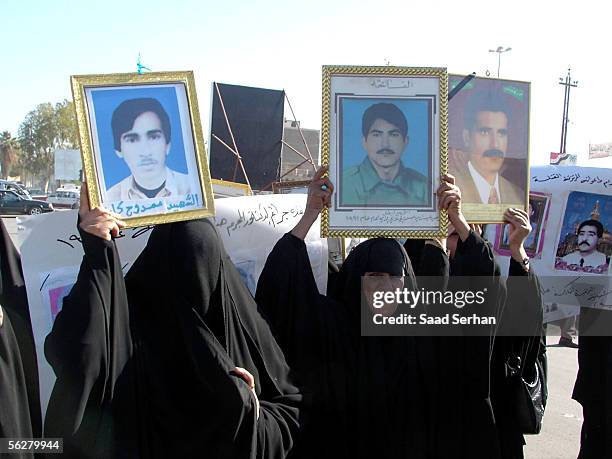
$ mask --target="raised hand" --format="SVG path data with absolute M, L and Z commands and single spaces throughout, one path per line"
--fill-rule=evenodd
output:
M 300 220 L 290 233 L 303 240 L 323 209 L 331 207 L 331 196 L 334 190 L 333 184 L 328 178 L 323 176 L 328 170 L 327 166 L 321 166 L 315 174 L 308 187 L 308 194 L 305 212 Z
M 512 257 L 523 266 L 525 270 L 529 271 L 529 264 L 524 260 L 528 260 L 528 257 L 524 248 L 524 242 L 532 229 L 528 215 L 524 210 L 513 208 L 508 208 L 504 214 L 504 220 L 508 222 L 509 228 L 508 241 Z
M 455 177 L 449 174 L 445 174 L 441 176 L 440 185 L 438 188 L 436 195 L 438 196 L 438 206 L 440 210 L 447 210 L 449 221 L 456 231 L 460 238 L 464 241 L 468 237 L 470 229 L 461 210 L 461 191 L 455 184 Z
M 524 210 L 513 208 L 509 208 L 504 213 L 504 220 L 508 222 L 509 226 L 508 243 L 510 247 L 514 246 L 517 247 L 522 246 L 532 229 L 528 214 Z
M 79 210 L 80 222 L 80 227 L 83 231 L 108 241 L 113 237 L 117 237 L 121 228 L 126 226 L 124 221 L 122 221 L 118 215 L 99 207 L 90 210 L 89 201 L 87 193 L 87 184 L 84 182 L 81 188 L 80 197 L 80 206 Z
M 308 187 L 308 195 L 306 207 L 306 212 L 316 212 L 318 216 L 322 209 L 331 207 L 331 197 L 334 187 L 329 178 L 322 176 L 327 172 L 328 168 L 327 166 L 321 166 L 316 172 Z

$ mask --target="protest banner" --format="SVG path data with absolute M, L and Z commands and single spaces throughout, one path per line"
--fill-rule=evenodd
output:
M 533 197 L 545 198 L 548 202 L 539 212 L 543 219 L 543 227 L 535 227 L 535 252 L 530 262 L 531 267 L 538 275 L 542 284 L 545 307 L 545 322 L 556 320 L 579 313 L 580 303 L 584 306 L 583 299 L 576 298 L 576 286 L 580 285 L 583 291 L 595 288 L 600 292 L 596 304 L 586 304 L 592 307 L 605 307 L 612 302 L 611 296 L 606 293 L 609 289 L 609 260 L 612 253 L 612 170 L 604 168 L 593 168 L 573 166 L 537 166 L 530 169 L 530 189 Z M 588 255 L 578 249 L 579 226 L 592 222 L 597 233 L 600 224 L 602 232 L 593 236 L 594 250 Z M 496 232 L 498 237 L 503 228 L 501 224 L 487 229 L 488 240 L 496 240 L 495 248 L 498 258 L 502 273 L 507 273 L 509 261 L 508 252 L 503 246 L 503 237 L 492 238 L 492 233 Z

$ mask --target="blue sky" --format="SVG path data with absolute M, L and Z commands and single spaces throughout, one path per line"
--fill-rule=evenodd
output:
M 134 71 L 139 51 L 145 65 L 154 70 L 194 70 L 204 130 L 208 127 L 211 81 L 286 90 L 298 117 L 305 127 L 320 128 L 321 64 L 383 65 L 387 59 L 393 65 L 416 66 L 447 66 L 452 73 L 497 73 L 497 55 L 487 51 L 500 45 L 513 47 L 502 56 L 501 77 L 532 82 L 531 158 L 534 165 L 548 162 L 548 153 L 559 148 L 563 90 L 557 83 L 571 65 L 580 87 L 572 90 L 568 150 L 585 158 L 589 143 L 612 142 L 608 108 L 612 105 L 612 94 L 607 88 L 611 65 L 609 57 L 609 15 L 606 6 L 581 7 L 573 3 L 519 0 L 512 3 L 478 0 L 466 3 L 446 1 L 410 2 L 399 0 L 376 2 L 313 0 L 308 2 L 276 1 L 139 1 L 2 0 L 0 39 L 4 67 L 0 75 L 0 130 L 10 130 L 15 136 L 20 122 L 37 103 L 71 98 L 69 75 Z

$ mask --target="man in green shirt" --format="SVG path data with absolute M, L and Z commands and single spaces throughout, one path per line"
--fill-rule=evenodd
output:
M 377 103 L 365 110 L 362 120 L 363 147 L 367 153 L 366 158 L 358 165 L 344 169 L 341 179 L 340 198 L 341 206 L 393 207 L 404 206 L 428 206 L 432 200 L 430 179 L 418 172 L 403 165 L 401 158 L 408 144 L 408 126 L 405 116 L 396 105 L 389 103 Z

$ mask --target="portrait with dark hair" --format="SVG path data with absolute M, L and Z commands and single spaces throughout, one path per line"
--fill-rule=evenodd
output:
M 383 235 L 387 237 L 422 237 L 445 233 L 435 195 L 442 173 L 446 173 L 447 105 L 448 82 L 446 68 L 323 66 L 323 122 L 321 136 L 321 163 L 329 167 L 329 177 L 334 187 L 329 210 L 322 213 L 322 233 L 328 237 L 367 237 Z
M 449 173 L 454 176 L 462 193 L 463 211 L 469 221 L 487 223 L 503 222 L 502 214 L 508 207 L 527 208 L 528 169 L 529 97 L 529 83 L 483 78 L 473 78 L 449 102 Z M 461 81 L 462 77 L 450 76 L 450 90 Z
M 173 170 L 166 166 L 166 158 L 170 152 L 171 134 L 171 126 L 168 114 L 158 100 L 153 98 L 138 98 L 125 100 L 114 110 L 111 121 L 115 151 L 116 155 L 124 160 L 130 170 L 131 175 L 107 190 L 107 199 L 113 201 L 143 199 L 179 195 L 185 195 L 191 192 L 191 185 L 188 175 Z
M 431 190 L 431 170 L 430 127 L 427 121 L 431 102 L 427 100 L 418 100 L 355 98 L 346 97 L 340 99 L 341 144 L 340 148 L 341 176 L 339 191 L 340 206 L 365 207 L 427 207 L 432 205 L 433 197 Z
M 197 104 L 188 90 L 189 83 L 194 76 L 189 72 L 175 72 L 177 80 L 163 81 L 168 73 L 140 75 L 137 83 L 130 82 L 134 75 L 101 75 L 73 77 L 73 91 L 83 97 L 74 100 L 79 126 L 86 125 L 89 130 L 80 132 L 84 169 L 92 206 L 102 206 L 127 220 L 130 226 L 150 222 L 149 216 L 157 215 L 155 222 L 172 221 L 177 217 L 165 218 L 165 214 L 201 210 L 209 214 L 212 203 L 212 191 L 199 120 L 194 119 Z
M 612 254 L 612 241 L 610 237 L 610 230 L 612 226 L 612 216 L 604 210 L 612 205 L 612 196 L 573 191 L 569 194 L 566 205 L 565 212 L 560 232 L 554 268 L 563 271 L 583 272 L 608 275 L 610 258 Z

